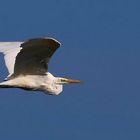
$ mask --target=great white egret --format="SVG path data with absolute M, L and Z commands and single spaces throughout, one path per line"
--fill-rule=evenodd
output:
M 80 80 L 76 80 L 68 79 L 60 77 L 55 77 L 50 73 L 48 71 L 48 63 L 51 57 L 55 51 L 59 48 L 61 44 L 56 40 L 52 38 L 34 38 L 36 39 L 31 39 L 26 42 L 0 42 L 0 52 L 4 53 L 4 58 L 6 66 L 9 72 L 9 74 L 5 80 L 5 81 L 1 82 L 0 85 L 1 88 L 21 88 L 27 90 L 33 90 L 42 91 L 49 94 L 53 95 L 57 95 L 61 93 L 63 89 L 63 84 L 68 83 L 80 83 Z

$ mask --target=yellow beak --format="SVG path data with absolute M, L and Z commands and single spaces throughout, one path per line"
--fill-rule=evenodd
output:
M 82 81 L 78 80 L 68 79 L 65 79 L 65 82 L 70 83 L 80 83 Z

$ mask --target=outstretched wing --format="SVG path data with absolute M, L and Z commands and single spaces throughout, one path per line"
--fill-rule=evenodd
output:
M 9 73 L 8 77 L 13 74 L 14 71 L 15 59 L 21 48 L 18 46 L 20 46 L 22 42 L 0 42 L 0 53 L 1 51 L 4 55 L 4 57 L 5 63 Z
M 14 75 L 18 75 L 22 74 L 25 75 L 29 74 L 34 75 L 43 75 L 47 72 L 48 68 L 48 63 L 51 57 L 56 50 L 60 47 L 60 43 L 56 40 L 52 38 L 38 38 L 36 39 L 32 39 L 22 44 L 21 45 L 20 47 L 22 48 L 18 54 L 16 58 L 14 70 Z

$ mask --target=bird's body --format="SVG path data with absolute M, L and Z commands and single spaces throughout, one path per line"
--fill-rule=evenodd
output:
M 46 75 L 21 75 L 17 77 L 13 78 L 10 80 L 5 81 L 1 83 L 0 82 L 0 87 L 7 88 L 13 88 L 11 87 L 16 88 L 14 87 L 19 88 L 21 88 L 27 90 L 31 90 L 42 91 L 46 93 L 46 94 L 57 95 L 61 92 L 62 92 L 63 88 L 62 84 L 57 84 L 57 81 L 60 79 L 55 77 L 50 73 L 48 72 L 47 71 Z
M 3 88 L 19 88 L 27 90 L 33 90 L 42 91 L 49 94 L 53 95 L 57 95 L 61 93 L 63 89 L 63 84 L 66 83 L 78 83 L 81 81 L 77 80 L 73 80 L 59 77 L 55 77 L 50 73 L 48 71 L 48 64 L 49 60 L 53 54 L 56 50 L 56 49 L 60 47 L 60 43 L 54 39 L 52 38 L 43 38 L 39 39 L 32 39 L 26 42 L 1 42 L 0 45 L 0 52 L 4 53 L 5 63 L 9 72 L 9 74 L 5 81 L 0 83 L 0 87 Z

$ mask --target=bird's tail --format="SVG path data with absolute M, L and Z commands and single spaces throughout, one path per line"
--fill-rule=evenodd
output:
M 12 86 L 6 85 L 0 85 L 0 88 L 12 88 Z
M 9 88 L 14 87 L 12 83 L 10 82 L 12 81 L 5 81 L 0 83 L 0 88 Z

